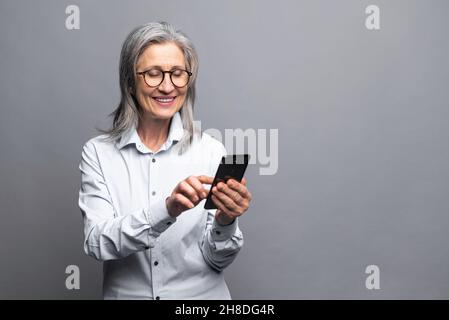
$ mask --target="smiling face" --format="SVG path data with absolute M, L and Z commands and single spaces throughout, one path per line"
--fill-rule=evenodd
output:
M 156 87 L 149 87 L 146 83 L 143 75 L 138 75 L 135 90 L 135 96 L 143 112 L 143 116 L 153 119 L 167 120 L 172 118 L 174 114 L 180 110 L 185 100 L 187 93 L 188 85 L 182 88 L 178 88 L 174 86 L 170 79 L 170 75 L 166 72 L 163 83 Z M 158 44 L 152 44 L 144 50 L 138 59 L 136 68 L 137 72 L 146 71 L 152 69 L 158 69 L 164 71 L 170 71 L 174 69 L 181 69 L 186 70 L 185 60 L 182 50 L 173 42 Z

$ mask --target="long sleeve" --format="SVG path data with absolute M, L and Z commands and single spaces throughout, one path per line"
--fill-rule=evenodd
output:
M 205 233 L 201 243 L 201 248 L 204 259 L 210 267 L 219 272 L 221 271 L 233 262 L 243 245 L 243 236 L 238 226 L 238 218 L 236 218 L 232 224 L 224 226 L 218 224 L 215 218 L 215 210 L 208 210 L 208 216 Z
M 243 247 L 243 235 L 238 226 L 238 218 L 236 218 L 232 224 L 224 226 L 221 225 L 216 221 L 215 216 L 216 209 L 212 210 L 208 210 L 205 232 L 202 237 L 200 245 L 203 256 L 206 262 L 210 267 L 218 272 L 220 272 L 233 262 L 241 248 Z M 213 151 L 210 164 L 210 175 L 214 176 L 221 161 L 222 156 L 226 156 L 227 152 L 224 146 L 220 143 Z
M 100 166 L 94 144 L 87 142 L 83 148 L 81 162 L 79 166 L 81 173 L 81 185 L 79 193 L 79 206 L 83 215 L 84 227 L 84 251 L 89 255 L 100 261 L 123 258 L 133 253 L 153 247 L 157 237 L 177 220 L 169 216 L 164 202 L 160 201 L 147 208 L 143 208 L 133 212 L 125 213 L 117 212 L 111 197 Z

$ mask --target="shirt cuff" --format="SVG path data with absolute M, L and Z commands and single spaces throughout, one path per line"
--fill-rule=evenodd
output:
M 237 229 L 238 222 L 238 218 L 235 218 L 235 219 L 231 224 L 227 225 L 221 225 L 218 223 L 216 219 L 214 219 L 212 226 L 211 232 L 212 234 L 212 239 L 215 241 L 223 241 L 231 238 L 235 233 Z
M 147 213 L 148 218 L 150 226 L 150 231 L 151 235 L 156 237 L 158 236 L 167 229 L 175 222 L 176 222 L 176 218 L 171 217 L 169 214 L 164 200 L 161 200 L 150 206 Z

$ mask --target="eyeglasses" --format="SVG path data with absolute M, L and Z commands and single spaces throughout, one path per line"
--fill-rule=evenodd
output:
M 170 79 L 172 83 L 175 87 L 180 88 L 184 87 L 188 84 L 189 80 L 192 75 L 192 73 L 186 70 L 180 69 L 175 69 L 171 71 L 163 71 L 156 68 L 140 72 L 137 72 L 137 74 L 143 76 L 145 83 L 150 87 L 158 87 L 164 81 L 166 72 L 170 75 Z

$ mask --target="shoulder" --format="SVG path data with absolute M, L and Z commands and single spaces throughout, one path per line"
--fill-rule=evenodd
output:
M 84 146 L 93 147 L 103 147 L 101 148 L 115 147 L 116 141 L 109 138 L 109 135 L 104 134 L 93 137 L 86 142 L 85 142 Z
M 227 153 L 226 149 L 222 142 L 214 137 L 207 133 L 203 132 L 201 138 L 200 143 L 201 155 L 201 161 L 206 161 L 208 169 L 208 174 L 211 176 L 215 175 L 215 173 L 221 160 Z
M 211 152 L 213 154 L 220 155 L 221 158 L 221 156 L 226 154 L 226 149 L 222 142 L 217 139 L 216 138 L 211 136 L 210 134 L 203 132 L 201 137 L 201 141 L 200 143 L 202 148 L 204 148 Z
M 90 139 L 86 142 L 84 143 L 83 148 L 83 152 L 91 154 L 96 153 L 94 154 L 113 152 L 116 148 L 116 140 L 109 139 L 109 135 L 103 134 L 98 136 L 97 136 Z

